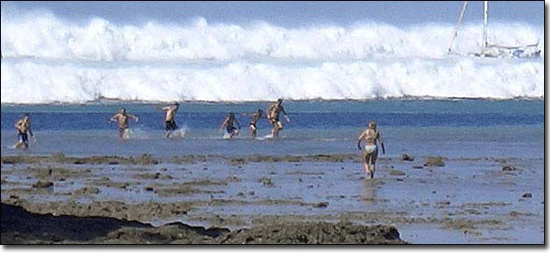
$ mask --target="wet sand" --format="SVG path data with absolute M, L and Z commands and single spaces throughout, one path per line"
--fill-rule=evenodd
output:
M 45 157 L 2 156 L 2 244 L 35 243 L 98 243 L 223 244 L 334 244 L 394 244 L 409 243 L 472 244 L 499 243 L 544 244 L 544 223 L 543 160 L 526 160 L 514 158 L 472 158 L 450 159 L 437 156 L 425 158 L 382 158 L 378 164 L 375 179 L 365 179 L 358 156 L 353 154 L 296 156 L 265 156 L 255 155 L 240 157 L 206 156 L 201 155 L 166 158 L 155 158 L 149 155 L 134 157 L 100 156 L 77 158 L 57 154 Z M 22 218 L 34 218 L 27 223 L 70 225 L 42 229 L 21 224 Z M 89 230 L 92 224 L 106 226 Z

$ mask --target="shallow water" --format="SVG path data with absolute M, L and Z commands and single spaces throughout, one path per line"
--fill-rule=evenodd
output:
M 126 165 L 51 165 L 53 169 L 60 166 L 76 170 L 90 170 L 89 176 L 58 182 L 49 192 L 40 194 L 18 195 L 32 202 L 69 201 L 87 202 L 96 201 L 123 201 L 127 203 L 191 201 L 195 202 L 195 209 L 186 214 L 169 218 L 154 218 L 149 222 L 155 225 L 176 221 L 207 226 L 215 225 L 200 218 L 217 217 L 238 217 L 246 225 L 252 224 L 255 218 L 266 216 L 292 216 L 319 217 L 331 221 L 347 215 L 354 222 L 362 224 L 393 224 L 402 232 L 402 239 L 415 243 L 442 243 L 449 244 L 504 243 L 539 244 L 543 242 L 544 206 L 543 160 L 505 158 L 506 163 L 518 167 L 518 171 L 502 172 L 503 161 L 487 158 L 446 160 L 446 167 L 432 167 L 414 168 L 423 164 L 426 158 L 421 157 L 412 162 L 382 159 L 379 163 L 375 179 L 365 179 L 359 162 L 350 161 L 338 162 L 250 162 L 233 166 L 222 158 L 187 164 L 160 164 L 152 166 Z M 24 188 L 35 182 L 34 178 L 29 179 L 33 167 L 44 168 L 45 166 L 3 164 L 3 176 L 2 199 L 8 198 L 11 189 Z M 186 183 L 191 185 L 197 192 L 160 196 L 156 191 L 177 186 Z M 90 196 L 76 196 L 67 194 L 86 186 L 97 187 L 100 193 Z M 96 182 L 106 177 L 112 182 L 129 183 L 125 188 L 107 187 Z M 142 178 L 145 174 L 162 176 L 157 178 Z M 447 240 L 443 235 L 462 235 Z M 523 198 L 524 193 L 532 193 L 532 198 Z M 327 207 L 316 207 L 320 202 L 326 202 Z M 155 191 L 146 190 L 151 186 Z
M 297 102 L 290 101 L 284 104 L 292 122 L 285 124 L 279 140 L 251 140 L 247 124 L 250 118 L 242 114 L 266 107 L 269 103 L 183 103 L 176 117 L 176 122 L 184 132 L 184 139 L 163 140 L 163 114 L 154 108 L 160 105 L 133 103 L 111 103 L 80 105 L 2 105 L 2 148 L 8 148 L 15 140 L 13 125 L 23 112 L 30 112 L 33 130 L 36 135 L 36 141 L 31 143 L 30 149 L 26 151 L 2 149 L 2 155 L 27 154 L 49 155 L 60 152 L 70 156 L 111 155 L 140 155 L 145 153 L 157 156 L 169 157 L 180 154 L 248 155 L 256 153 L 273 155 L 298 154 L 302 155 L 322 153 L 333 154 L 356 152 L 355 140 L 370 120 L 375 120 L 384 139 L 389 157 L 396 157 L 405 152 L 420 156 L 430 155 L 440 155 L 448 157 L 506 157 L 543 158 L 544 108 L 543 101 L 417 101 L 389 100 L 385 101 Z M 140 122 L 130 121 L 131 140 L 121 142 L 117 136 L 117 125 L 106 120 L 123 105 L 129 112 L 140 117 Z M 223 140 L 224 133 L 217 130 L 228 111 L 235 112 L 242 128 L 234 140 Z M 258 138 L 270 134 L 270 127 L 266 119 L 258 121 Z
M 242 224 L 249 225 L 263 216 L 302 216 L 334 221 L 345 216 L 360 224 L 394 224 L 401 233 L 402 239 L 415 243 L 477 244 L 482 243 L 543 243 L 544 226 L 544 152 L 543 101 L 508 101 L 502 102 L 480 101 L 378 101 L 373 102 L 289 102 L 286 107 L 291 119 L 277 140 L 251 140 L 246 127 L 247 117 L 238 117 L 242 125 L 241 134 L 232 140 L 225 140 L 216 128 L 227 110 L 244 112 L 264 104 L 192 104 L 181 108 L 176 122 L 186 130 L 183 138 L 163 139 L 162 114 L 151 110 L 151 105 L 135 104 L 128 106 L 141 117 L 139 124 L 130 123 L 132 139 L 126 141 L 118 140 L 115 126 L 103 121 L 121 105 L 47 106 L 2 106 L 2 156 L 17 155 L 49 155 L 61 153 L 68 157 L 86 157 L 94 155 L 138 156 L 149 154 L 163 162 L 157 165 L 94 165 L 2 164 L 2 199 L 9 198 L 11 190 L 30 187 L 36 181 L 32 169 L 65 167 L 71 170 L 89 171 L 89 175 L 55 183 L 55 187 L 44 193 L 17 194 L 32 202 L 61 201 L 89 202 L 107 200 L 117 200 L 129 203 L 194 201 L 197 207 L 184 216 L 152 219 L 151 223 L 158 225 L 175 220 L 193 224 L 214 225 L 208 218 L 218 216 L 225 218 L 238 217 Z M 350 154 L 357 157 L 356 138 L 367 123 L 367 119 L 376 119 L 386 147 L 386 154 L 381 154 L 374 181 L 366 179 L 359 160 L 332 162 L 299 160 L 292 162 L 251 162 L 231 164 L 230 159 L 258 155 L 284 156 L 291 155 L 309 156 Z M 11 124 L 25 111 L 30 111 L 37 140 L 30 143 L 29 150 L 4 149 L 15 141 Z M 185 155 L 205 155 L 214 157 L 192 164 L 176 164 L 168 162 L 171 157 Z M 155 191 L 173 187 L 187 182 L 197 192 L 161 195 Z M 442 167 L 423 167 L 429 156 L 443 156 L 446 165 Z M 91 196 L 77 196 L 68 194 L 87 186 L 99 188 L 99 193 Z M 117 183 L 129 183 L 125 188 L 108 187 L 98 181 L 105 177 Z M 269 134 L 269 125 L 262 119 L 259 137 Z M 404 152 L 416 159 L 410 163 L 399 159 Z M 147 173 L 170 177 L 164 179 L 139 176 Z M 506 165 L 517 167 L 518 171 L 506 172 L 501 169 Z M 530 198 L 521 197 L 527 193 L 532 194 Z M 326 201 L 327 207 L 317 205 Z

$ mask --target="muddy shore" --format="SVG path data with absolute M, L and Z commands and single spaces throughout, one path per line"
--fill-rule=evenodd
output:
M 323 154 L 304 156 L 285 155 L 281 156 L 253 155 L 241 157 L 210 155 L 189 155 L 177 156 L 167 159 L 156 158 L 148 154 L 144 154 L 140 156 L 131 157 L 109 156 L 72 157 L 67 157 L 62 153 L 56 153 L 51 156 L 4 156 L 0 159 L 2 164 L 35 163 L 39 164 L 44 163 L 79 164 L 87 164 L 94 165 L 98 164 L 119 165 L 154 165 L 164 162 L 174 164 L 192 164 L 198 162 L 202 162 L 214 160 L 226 160 L 231 165 L 235 165 L 244 164 L 250 162 L 341 162 L 347 160 L 359 162 L 360 158 L 355 154 L 343 154 L 331 155 Z
M 537 177 L 533 168 L 540 162 L 520 161 L 510 158 L 467 158 L 455 160 L 439 157 L 409 159 L 383 158 L 376 179 L 365 179 L 361 171 L 349 172 L 348 168 L 358 166 L 359 157 L 354 155 L 268 156 L 223 157 L 219 156 L 185 156 L 169 158 L 155 158 L 149 155 L 135 157 L 95 156 L 82 158 L 66 157 L 62 153 L 51 156 L 5 156 L 1 157 L 2 173 L 2 244 L 40 244 L 44 243 L 65 244 L 127 244 L 392 244 L 415 243 L 407 238 L 425 234 L 439 234 L 466 242 L 511 242 L 523 226 L 536 229 L 527 233 L 527 237 L 538 236 L 537 226 L 543 219 L 539 211 L 521 208 L 542 206 L 537 189 L 523 189 L 522 177 Z M 506 193 L 515 193 L 512 198 L 502 197 L 463 198 L 462 177 L 453 169 L 454 164 L 469 165 L 484 169 L 467 176 L 467 184 L 478 180 L 481 187 L 491 182 Z M 353 190 L 353 184 L 364 189 L 362 194 Z
M 342 221 L 337 223 L 332 223 L 321 221 L 301 221 L 296 218 L 289 217 L 284 220 L 277 218 L 263 218 L 262 222 L 251 228 L 243 228 L 232 230 L 222 227 L 205 228 L 200 226 L 192 226 L 177 222 L 155 227 L 150 224 L 141 222 L 157 218 L 164 218 L 187 214 L 198 202 L 159 203 L 155 202 L 131 204 L 120 201 L 95 201 L 88 204 L 73 201 L 37 203 L 28 201 L 19 197 L 34 193 L 47 193 L 54 183 L 72 178 L 90 177 L 90 170 L 75 170 L 59 167 L 39 167 L 31 168 L 30 172 L 37 181 L 29 190 L 8 190 L 9 198 L 2 200 L 2 244 L 186 244 L 406 244 L 399 237 L 399 233 L 395 227 L 386 225 L 364 226 Z M 2 164 L 33 164 L 38 165 L 52 163 L 61 164 L 154 165 L 160 161 L 147 155 L 135 158 L 126 158 L 114 156 L 101 156 L 82 158 L 70 158 L 60 154 L 43 157 L 21 156 L 2 157 Z M 238 165 L 250 162 L 275 162 L 279 161 L 294 162 L 305 160 L 312 161 L 342 161 L 345 156 L 314 156 L 310 157 L 294 156 L 279 157 L 253 156 L 245 158 L 228 158 L 201 156 L 187 156 L 179 158 L 172 158 L 169 163 L 193 163 L 210 159 L 225 159 L 229 165 Z M 205 181 L 184 184 L 168 189 L 158 189 L 154 186 L 147 186 L 147 190 L 154 191 L 161 196 L 186 194 L 200 191 L 191 187 L 195 185 L 227 184 L 222 182 Z M 67 194 L 74 196 L 90 196 L 100 193 L 97 187 L 88 186 Z M 105 178 L 94 182 L 96 186 L 127 188 L 132 183 L 118 183 Z M 160 174 L 146 174 L 136 174 L 135 179 L 171 179 Z M 321 206 L 324 204 L 303 204 L 302 205 Z M 216 203 L 215 199 L 208 203 Z M 277 201 L 262 201 L 266 203 Z

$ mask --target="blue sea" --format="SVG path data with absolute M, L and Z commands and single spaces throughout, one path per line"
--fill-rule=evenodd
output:
M 176 122 L 184 134 L 183 138 L 164 139 L 164 113 L 156 108 L 169 104 L 127 103 L 98 103 L 78 105 L 2 105 L 2 155 L 24 154 L 37 155 L 50 155 L 54 153 L 62 153 L 69 156 L 113 155 L 132 156 L 147 154 L 167 158 L 179 155 L 206 155 L 243 156 L 255 154 L 274 155 L 349 154 L 356 153 L 356 139 L 370 120 L 376 120 L 387 150 L 386 157 L 398 157 L 404 153 L 420 156 L 438 155 L 453 158 L 509 157 L 530 158 L 544 158 L 544 102 L 540 100 L 510 100 L 502 101 L 480 100 L 374 100 L 370 101 L 285 101 L 283 104 L 291 122 L 284 122 L 284 128 L 278 140 L 264 140 L 252 139 L 248 129 L 249 115 L 259 109 L 265 110 L 269 102 L 241 103 L 206 103 L 188 102 L 182 103 L 176 117 Z M 7 149 L 16 139 L 16 132 L 13 125 L 25 112 L 29 112 L 36 139 L 26 151 Z M 130 113 L 139 117 L 139 122 L 130 121 L 131 139 L 123 141 L 118 139 L 117 124 L 107 121 L 123 105 Z M 240 134 L 232 140 L 223 139 L 225 131 L 219 132 L 220 124 L 229 112 L 235 112 L 241 127 Z M 258 137 L 269 135 L 272 128 L 264 117 L 258 123 Z

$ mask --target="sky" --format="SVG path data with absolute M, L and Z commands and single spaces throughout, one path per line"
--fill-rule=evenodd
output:
M 113 1 L 109 2 L 79 1 L 17 1 L 13 2 L 2 1 L 2 16 L 18 15 L 30 11 L 40 11 L 47 10 L 51 12 L 58 18 L 73 22 L 87 23 L 92 18 L 99 17 L 119 25 L 131 25 L 144 24 L 150 21 L 155 21 L 161 23 L 170 23 L 185 24 L 197 17 L 203 17 L 210 23 L 223 23 L 244 24 L 260 20 L 288 28 L 315 25 L 332 25 L 347 26 L 359 22 L 382 22 L 402 27 L 425 23 L 447 23 L 456 24 L 462 5 L 464 1 L 381 1 L 317 2 L 313 1 L 297 2 L 293 1 L 229 2 L 225 1 L 213 2 L 189 1 L 180 2 L 164 1 L 155 2 L 147 1 Z M 544 23 L 544 1 L 538 1 L 489 1 L 489 8 L 490 21 L 509 21 L 522 22 L 541 27 Z M 481 22 L 483 15 L 482 1 L 470 1 L 466 10 L 464 22 Z

